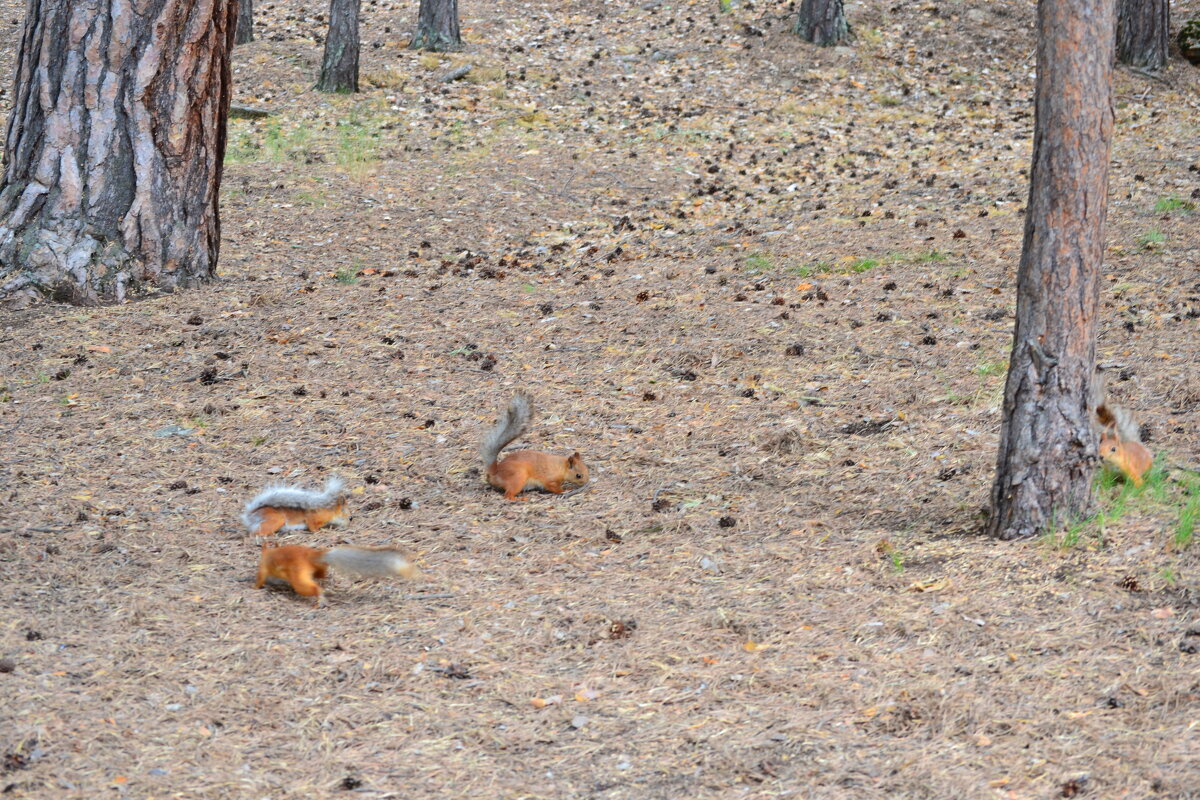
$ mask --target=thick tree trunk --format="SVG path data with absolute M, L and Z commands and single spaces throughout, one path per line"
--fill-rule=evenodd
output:
M 849 37 L 849 27 L 844 13 L 843 0 L 803 0 L 793 32 L 809 42 L 823 46 L 837 45 Z
M 132 285 L 153 283 L 165 288 L 191 285 L 214 277 L 220 241 L 218 199 L 231 88 L 229 62 L 237 0 L 111 0 L 101 4 L 79 0 L 28 0 L 4 145 L 5 174 L 0 184 L 0 296 L 13 304 L 27 304 L 41 292 L 78 303 L 121 300 Z
M 358 92 L 360 42 L 358 24 L 359 20 L 360 0 L 330 0 L 329 28 L 320 75 L 316 87 L 319 91 L 332 92 Z
M 1004 539 L 1030 536 L 1088 513 L 1097 439 L 1093 429 L 1090 402 L 1095 353 L 1095 322 L 1107 200 L 1109 154 L 1113 123 L 1112 90 L 1114 0 L 1040 0 L 1036 113 L 1030 193 L 1026 214 L 1024 242 L 1017 280 L 1017 318 L 1005 395 L 997 471 L 992 493 L 990 533 Z
M 434 51 L 448 51 L 460 49 L 462 45 L 457 4 L 457 0 L 421 0 L 419 10 L 417 31 L 408 46 L 413 49 L 422 49 Z
M 253 0 L 240 0 L 236 27 L 235 44 L 245 44 L 253 41 Z
M 1118 60 L 1124 64 L 1154 70 L 1162 68 L 1167 62 L 1169 43 L 1169 0 L 1117 0 L 1117 19 L 1116 50 Z

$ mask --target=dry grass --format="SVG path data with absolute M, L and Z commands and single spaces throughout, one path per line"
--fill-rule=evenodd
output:
M 813 185 L 777 206 L 689 194 L 707 159 L 739 191 L 763 191 L 725 155 L 734 119 L 738 159 L 780 151 L 780 136 L 834 131 L 832 158 L 878 145 L 869 119 L 851 133 L 813 110 L 782 121 L 748 89 L 787 74 L 802 108 L 842 108 L 890 76 L 875 56 L 904 52 L 929 13 L 868 4 L 863 14 L 884 32 L 855 54 L 806 51 L 803 69 L 778 24 L 747 53 L 716 43 L 668 59 L 588 62 L 598 45 L 581 37 L 564 45 L 570 69 L 533 47 L 522 58 L 551 80 L 517 83 L 521 58 L 505 64 L 509 92 L 528 92 L 553 129 L 521 126 L 522 104 L 461 81 L 447 88 L 397 46 L 369 50 L 365 69 L 390 78 L 358 99 L 309 94 L 301 29 L 238 51 L 242 93 L 278 105 L 280 156 L 252 155 L 228 166 L 220 284 L 109 309 L 42 308 L 0 317 L 0 666 L 0 789 L 25 798 L 317 798 L 359 790 L 373 797 L 638 798 L 1186 797 L 1195 794 L 1198 554 L 1169 551 L 1185 475 L 1128 498 L 1119 486 L 1099 489 L 1104 503 L 1126 502 L 1122 517 L 1080 527 L 1076 543 L 998 543 L 978 536 L 993 464 L 1007 338 L 1022 218 L 993 199 L 1021 192 L 1028 120 L 994 136 L 937 127 L 941 96 L 883 109 L 944 139 L 936 191 L 916 181 L 884 191 L 881 175 Z M 325 610 L 282 591 L 252 589 L 256 555 L 235 522 L 242 503 L 268 479 L 316 482 L 336 471 L 356 489 L 351 526 L 291 541 L 405 546 L 427 575 L 421 583 L 331 581 Z M 1119 391 L 1144 411 L 1158 449 L 1195 462 L 1194 323 L 1157 313 L 1188 292 L 1194 277 L 1158 252 L 1129 251 L 1109 259 L 1111 280 L 1134 288 L 1106 292 L 1101 355 L 1133 371 Z M 1123 74 L 1112 237 L 1130 241 L 1192 140 L 1172 113 L 1178 94 Z M 557 452 L 583 451 L 597 480 L 588 493 L 508 503 L 482 485 L 474 455 L 479 433 L 516 388 L 530 389 L 541 412 L 526 441 Z M 534 4 L 499 21 L 464 3 L 475 37 L 526 43 L 591 6 Z M 624 132 L 629 96 L 668 86 L 674 68 L 699 87 L 654 97 L 713 109 Z M 668 11 L 627 8 L 595 30 L 637 53 L 647 27 Z M 1006 4 L 994 52 L 1016 64 L 1029 52 L 1027 8 Z M 1027 109 L 1022 94 L 989 77 L 949 95 L 954 104 L 984 92 L 999 121 Z M 1179 264 L 1192 256 L 1186 218 L 1158 224 Z M 402 29 L 415 9 L 369 8 L 363 30 Z M 872 270 L 799 275 L 785 265 L 877 259 Z M 334 156 L 373 135 L 371 166 L 351 173 Z M 747 252 L 787 253 L 773 269 L 747 275 Z M 578 126 L 588 103 L 613 116 L 591 135 Z M 230 140 L 266 141 L 264 128 L 241 122 Z M 1130 117 L 1163 110 L 1152 140 Z M 411 101 L 385 98 L 405 81 L 423 88 Z M 572 106 L 580 69 L 594 95 Z M 1175 65 L 1170 77 L 1189 92 L 1196 79 Z M 940 187 L 975 176 L 967 195 Z M 355 131 L 322 125 L 357 114 Z M 418 117 L 423 97 L 445 105 Z

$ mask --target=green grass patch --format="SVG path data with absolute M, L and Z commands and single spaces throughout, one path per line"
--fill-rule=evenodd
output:
M 1145 250 L 1151 249 L 1164 243 L 1166 239 L 1165 235 L 1156 229 L 1151 229 L 1140 234 L 1137 240 L 1139 247 Z
M 914 263 L 927 263 L 944 261 L 949 257 L 946 253 L 932 248 L 930 251 L 912 256 L 910 260 Z
M 335 131 L 334 162 L 347 171 L 353 173 L 361 173 L 379 160 L 377 154 L 380 135 L 377 127 L 366 124 L 355 115 L 349 119 L 337 124 Z
M 802 278 L 808 278 L 818 275 L 827 274 L 833 271 L 833 265 L 825 261 L 818 261 L 808 264 L 791 266 L 786 269 L 787 272 Z
M 1186 497 L 1180 510 L 1178 520 L 1171 538 L 1171 542 L 1175 551 L 1181 551 L 1191 546 L 1194 540 L 1195 525 L 1200 517 L 1200 481 L 1191 480 L 1187 482 Z
M 1008 366 L 1008 362 L 998 361 L 996 362 L 988 362 L 982 363 L 976 366 L 975 371 L 978 374 L 985 377 L 1004 374 L 1007 370 Z
M 743 265 L 746 272 L 752 275 L 760 274 L 771 271 L 775 269 L 775 265 L 767 255 L 759 252 L 755 252 L 747 256 L 744 260 Z
M 1177 196 L 1168 196 L 1159 199 L 1156 203 L 1154 209 L 1156 213 L 1191 212 L 1196 210 L 1196 203 L 1188 199 L 1184 199 Z

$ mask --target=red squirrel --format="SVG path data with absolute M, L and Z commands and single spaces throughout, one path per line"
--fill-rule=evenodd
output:
M 327 525 L 338 526 L 345 524 L 349 519 L 345 512 L 346 494 L 343 481 L 335 477 L 331 477 L 321 492 L 282 484 L 270 485 L 246 504 L 241 518 L 249 532 L 259 540 L 267 540 L 279 530 L 302 530 L 315 531 Z
M 487 483 L 504 491 L 506 499 L 515 500 L 519 493 L 527 489 L 539 489 L 558 494 L 564 493 L 563 483 L 573 483 L 581 487 L 589 481 L 589 470 L 578 452 L 564 456 L 529 450 L 519 450 L 498 461 L 500 451 L 525 431 L 532 415 L 531 403 L 526 395 L 518 393 L 512 399 L 504 414 L 484 438 L 480 448 L 482 463 L 486 471 Z
M 351 547 L 337 547 L 327 550 L 298 545 L 268 547 L 264 542 L 255 587 L 261 589 L 270 578 L 286 581 L 298 595 L 315 598 L 319 607 L 322 601 L 321 589 L 318 582 L 326 577 L 329 567 L 358 575 L 381 577 L 396 575 L 412 579 L 418 572 L 415 566 L 398 550 L 386 548 L 375 549 Z

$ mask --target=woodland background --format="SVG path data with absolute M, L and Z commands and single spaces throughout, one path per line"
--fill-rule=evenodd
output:
M 237 102 L 271 109 L 269 118 L 231 121 L 223 193 L 220 283 L 105 308 L 42 307 L 0 316 L 0 688 L 0 786 L 15 797 L 435 797 L 1197 797 L 1200 565 L 1191 537 L 1200 488 L 1184 468 L 1198 463 L 1196 208 L 1200 177 L 1196 70 L 1176 56 L 1158 79 L 1119 69 L 1099 359 L 1114 370 L 1113 394 L 1141 415 L 1161 469 L 1143 492 L 1100 478 L 1101 514 L 1035 541 L 1001 543 L 979 536 L 994 464 L 1030 160 L 1035 4 L 1016 1 L 848 4 L 854 42 L 828 51 L 801 44 L 788 30 L 795 10 L 783 2 L 708 3 L 463 2 L 464 52 L 443 56 L 406 51 L 417 3 L 363 3 L 363 92 L 346 97 L 314 93 L 325 6 L 279 0 L 256 7 L 256 41 L 234 51 Z M 332 472 L 354 486 L 352 525 L 296 541 L 405 546 L 426 571 L 421 584 L 332 582 L 325 610 L 283 592 L 251 589 L 257 555 L 236 521 L 241 505 L 269 479 L 317 484 Z M 482 484 L 474 454 L 479 436 L 516 388 L 531 391 L 541 412 L 526 442 L 588 457 L 596 483 L 586 494 L 508 504 Z M 0 23 L 16 34 L 23 4 L 0 0 Z M 0 36 L 0 76 L 11 75 L 16 35 Z M 1175 4 L 1175 24 L 1200 13 L 1200 3 Z M 464 80 L 441 79 L 469 62 Z

